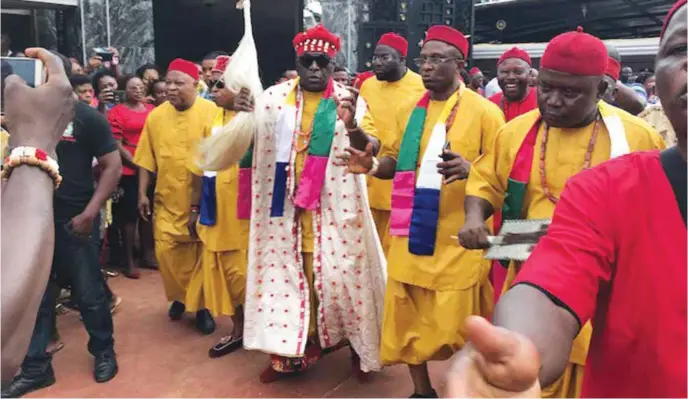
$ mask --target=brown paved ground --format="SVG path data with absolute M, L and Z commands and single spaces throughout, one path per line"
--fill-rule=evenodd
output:
M 206 351 L 232 326 L 229 318 L 217 320 L 219 329 L 211 336 L 203 336 L 194 329 L 192 316 L 174 324 L 166 317 L 167 307 L 158 272 L 142 271 L 142 278 L 137 281 L 119 277 L 109 280 L 113 291 L 125 299 L 114 317 L 116 346 L 120 370 L 115 379 L 105 384 L 94 383 L 92 376 L 93 359 L 86 349 L 87 335 L 76 313 L 72 312 L 58 317 L 58 327 L 66 347 L 57 353 L 53 361 L 57 383 L 51 387 L 34 393 L 27 397 L 61 397 L 65 398 L 84 397 L 408 397 L 413 391 L 405 366 L 390 367 L 375 375 L 369 382 L 361 384 L 351 375 L 348 349 L 341 350 L 324 358 L 312 370 L 300 377 L 265 385 L 258 382 L 258 375 L 267 365 L 267 356 L 261 353 L 240 350 L 219 359 L 209 359 Z M 447 362 L 431 364 L 431 372 L 437 388 L 441 388 L 443 373 L 447 368 Z

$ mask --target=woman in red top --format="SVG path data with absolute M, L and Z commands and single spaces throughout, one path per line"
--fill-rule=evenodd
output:
M 133 253 L 137 222 L 139 223 L 141 237 L 145 236 L 145 223 L 138 220 L 137 201 L 138 186 L 137 167 L 132 160 L 148 114 L 153 110 L 154 106 L 145 102 L 146 96 L 145 86 L 140 78 L 133 76 L 128 76 L 121 80 L 121 87 L 125 92 L 124 101 L 110 110 L 108 116 L 114 136 L 118 142 L 123 165 L 123 171 L 118 192 L 120 196 L 113 203 L 113 212 L 114 224 L 121 229 L 123 243 L 126 261 L 124 275 L 130 278 L 136 279 L 140 277 L 135 265 Z M 152 258 L 152 248 L 145 248 L 145 257 L 149 262 Z

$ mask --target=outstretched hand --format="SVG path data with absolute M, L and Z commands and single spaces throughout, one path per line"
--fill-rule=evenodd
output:
M 367 174 L 373 167 L 373 143 L 368 143 L 365 148 L 365 151 L 358 150 L 352 147 L 346 148 L 344 152 L 337 155 L 336 158 L 335 165 L 347 167 L 347 173 L 358 174 Z
M 491 324 L 481 317 L 471 316 L 466 323 L 467 338 L 471 342 L 455 356 L 452 367 L 447 376 L 447 396 L 452 397 L 460 397 L 491 398 L 498 397 L 531 398 L 540 397 L 540 387 L 538 376 L 540 365 L 539 353 L 532 342 L 522 335 Z

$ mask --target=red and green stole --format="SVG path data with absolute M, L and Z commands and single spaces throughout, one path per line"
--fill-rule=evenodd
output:
M 538 117 L 528 132 L 523 141 L 516 155 L 508 180 L 502 211 L 502 224 L 504 220 L 524 219 L 523 208 L 527 185 L 530 179 L 533 162 L 535 145 L 539 128 L 543 118 L 538 113 Z M 628 153 L 630 150 L 621 121 L 614 111 L 613 107 L 601 101 L 598 106 L 602 121 L 608 130 L 611 144 L 610 159 Z M 496 229 L 495 234 L 500 230 Z
M 237 215 L 238 220 L 249 220 L 251 215 L 252 193 L 251 187 L 252 187 L 253 150 L 253 149 L 253 142 L 239 162 L 238 183 Z

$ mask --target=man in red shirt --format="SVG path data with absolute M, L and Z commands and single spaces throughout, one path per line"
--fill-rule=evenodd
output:
M 657 93 L 677 134 L 678 145 L 662 152 L 640 152 L 617 158 L 571 178 L 557 205 L 547 236 L 542 239 L 514 283 L 497 305 L 493 318 L 494 326 L 483 319 L 472 317 L 466 325 L 471 342 L 457 357 L 449 379 L 449 395 L 453 397 L 538 397 L 541 388 L 555 380 L 566 366 L 573 339 L 586 320 L 592 320 L 594 327 L 583 386 L 583 397 L 687 397 L 687 381 L 686 186 L 687 55 L 686 48 L 688 28 L 686 0 L 679 0 L 670 11 L 662 30 L 656 62 Z
M 529 87 L 528 80 L 532 64 L 531 58 L 527 52 L 517 47 L 513 47 L 502 55 L 498 61 L 497 66 L 498 73 L 497 74 L 498 83 L 502 91 L 490 97 L 489 100 L 498 105 L 504 114 L 507 122 L 522 114 L 537 108 L 537 99 L 535 87 Z

